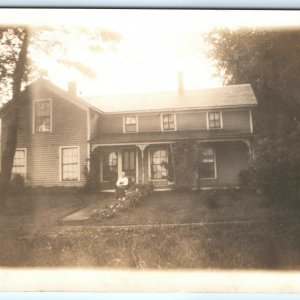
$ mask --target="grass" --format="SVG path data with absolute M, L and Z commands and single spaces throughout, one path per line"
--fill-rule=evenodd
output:
M 281 270 L 290 269 L 299 270 L 300 266 L 299 235 L 297 225 L 290 223 L 279 224 L 267 223 L 262 224 L 222 225 L 209 225 L 198 227 L 150 228 L 146 229 L 124 229 L 112 230 L 94 226 L 74 228 L 49 232 L 38 233 L 30 237 L 21 238 L 18 232 L 13 233 L 1 232 L 0 265 L 5 266 L 23 266 L 56 267 L 60 266 L 85 267 L 144 268 L 168 269 L 181 268 L 203 269 L 207 268 L 230 269 L 264 269 Z
M 263 220 L 277 218 L 281 216 L 295 217 L 299 217 L 299 210 L 293 210 L 282 207 L 274 207 L 268 204 L 264 197 L 252 191 L 243 192 L 238 190 L 232 191 L 224 191 L 169 192 L 164 192 L 154 193 L 147 197 L 138 207 L 117 214 L 112 218 L 96 220 L 91 220 L 84 223 L 76 223 L 79 225 L 87 224 L 98 225 L 109 225 L 161 224 L 168 223 L 175 224 L 205 222 L 211 222 L 245 220 Z
M 154 193 L 136 208 L 124 211 L 112 218 L 93 224 L 82 223 L 78 226 L 58 225 L 57 221 L 65 215 L 86 206 L 95 206 L 108 201 L 110 196 L 94 194 L 90 195 L 66 193 L 62 195 L 35 194 L 32 214 L 20 216 L 8 216 L 1 218 L 0 224 L 2 228 L 0 232 L 0 266 L 59 267 L 63 266 L 82 267 L 147 268 L 164 269 L 180 268 L 203 269 L 207 268 L 238 269 L 300 270 L 300 262 L 299 211 L 293 211 L 266 206 L 262 196 L 238 191 L 232 192 L 214 192 Z M 116 225 L 135 224 L 186 223 L 189 222 L 203 222 L 203 225 L 135 228 L 110 228 L 97 225 Z M 254 222 L 231 223 L 231 220 L 254 220 Z M 204 223 L 217 221 L 222 223 Z

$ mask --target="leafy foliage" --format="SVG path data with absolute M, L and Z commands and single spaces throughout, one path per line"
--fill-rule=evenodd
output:
M 7 26 L 5 27 L 0 27 L 0 94 L 1 92 L 0 104 L 11 100 L 11 105 L 8 114 L 6 127 L 7 131 L 7 140 L 2 144 L 0 187 L 1 206 L 5 207 L 5 193 L 10 184 L 14 156 L 17 143 L 19 114 L 21 113 L 21 107 L 20 102 L 22 89 L 32 80 L 38 76 L 46 73 L 39 67 L 39 62 L 37 58 L 43 56 L 42 53 L 56 62 L 59 61 L 70 68 L 74 68 L 88 77 L 94 77 L 95 73 L 90 68 L 75 60 L 66 60 L 75 42 L 79 49 L 90 49 L 90 45 L 94 47 L 93 52 L 101 51 L 114 46 L 120 39 L 119 35 L 97 29 L 96 30 L 80 28 L 69 30 L 63 27 L 46 27 Z
M 283 134 L 287 131 L 291 131 L 295 129 L 299 123 L 300 117 L 300 79 L 299 75 L 300 63 L 300 29 L 264 29 L 245 28 L 240 30 L 218 29 L 210 33 L 206 37 L 206 41 L 212 46 L 208 56 L 214 60 L 218 72 L 224 79 L 224 84 L 240 84 L 251 83 L 258 100 L 258 109 L 254 115 L 255 119 L 256 131 L 260 134 L 270 136 L 277 136 Z
M 283 137 L 274 140 L 268 137 L 257 140 L 256 151 L 256 155 L 257 157 L 251 168 L 252 177 L 256 185 L 267 193 L 274 201 L 278 200 L 286 203 L 295 204 L 299 200 L 300 192 L 300 155 L 299 151 L 300 147 L 300 125 L 297 130 Z
M 184 140 L 176 142 L 172 147 L 172 154 L 174 158 L 174 165 L 176 177 L 175 180 L 175 185 L 177 190 L 181 190 L 188 189 L 192 187 L 197 187 L 198 183 L 197 184 L 198 178 L 198 165 L 197 167 L 199 145 L 193 140 Z
M 258 106 L 254 116 L 254 123 L 257 136 L 255 143 L 255 159 L 250 171 L 253 182 L 270 196 L 270 200 L 280 199 L 290 203 L 299 198 L 298 187 L 300 183 L 299 163 L 300 129 L 300 79 L 299 75 L 300 65 L 300 29 L 261 29 L 245 28 L 240 30 L 218 29 L 206 35 L 206 41 L 211 45 L 210 56 L 215 62 L 219 75 L 223 76 L 225 84 L 238 84 L 251 83 L 258 100 Z

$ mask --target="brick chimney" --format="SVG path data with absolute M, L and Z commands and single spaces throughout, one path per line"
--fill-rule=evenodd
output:
M 71 81 L 69 82 L 68 83 L 68 92 L 75 96 L 77 95 L 77 85 L 76 81 Z
M 179 95 L 183 95 L 184 93 L 184 86 L 183 73 L 180 69 L 177 74 L 178 84 L 178 91 Z

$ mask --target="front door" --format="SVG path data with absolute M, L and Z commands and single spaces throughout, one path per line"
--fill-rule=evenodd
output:
M 136 150 L 134 149 L 125 149 L 123 150 L 122 151 L 122 171 L 126 173 L 126 175 L 129 179 L 129 183 L 132 184 L 136 182 Z
M 103 176 L 102 181 L 107 183 L 107 188 L 114 188 L 118 178 L 118 155 L 117 151 L 107 151 L 103 152 L 103 173 L 102 171 Z

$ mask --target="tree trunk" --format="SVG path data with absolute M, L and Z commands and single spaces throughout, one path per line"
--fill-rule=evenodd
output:
M 25 71 L 27 57 L 28 45 L 28 30 L 24 28 L 23 35 L 19 38 L 22 40 L 22 44 L 20 50 L 15 66 L 13 77 L 12 96 L 12 100 L 11 106 L 9 110 L 7 130 L 7 137 L 3 150 L 1 160 L 0 190 L 1 197 L 0 202 L 1 208 L 6 208 L 6 202 L 7 194 L 11 180 L 11 176 L 15 152 L 17 144 L 18 124 L 20 110 L 20 106 L 21 86 Z

